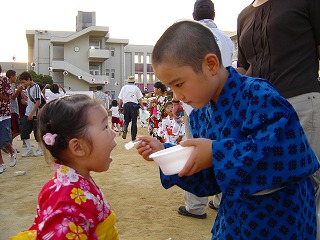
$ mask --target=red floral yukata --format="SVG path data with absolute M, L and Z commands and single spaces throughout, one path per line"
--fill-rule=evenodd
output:
M 73 169 L 63 165 L 55 164 L 56 171 L 54 178 L 47 182 L 42 189 L 38 197 L 37 213 L 34 223 L 28 231 L 21 232 L 16 236 L 9 239 L 55 239 L 76 239 L 83 240 L 88 239 L 92 240 L 101 239 L 115 240 L 118 239 L 118 232 L 115 226 L 115 214 L 111 211 L 110 206 L 103 194 L 97 185 L 81 176 Z

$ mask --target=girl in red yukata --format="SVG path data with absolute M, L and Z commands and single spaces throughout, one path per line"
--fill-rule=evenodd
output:
M 103 172 L 108 170 L 112 160 L 110 156 L 111 152 L 116 145 L 114 140 L 116 135 L 108 125 L 108 114 L 105 108 L 95 100 L 85 95 L 78 94 L 53 100 L 46 104 L 41 110 L 38 117 L 39 125 L 39 135 L 46 150 L 55 163 L 55 176 L 45 184 L 38 197 L 38 203 L 36 215 L 33 225 L 26 231 L 21 232 L 11 239 L 93 239 L 109 239 L 114 240 L 118 239 L 118 232 L 115 226 L 115 215 L 111 210 L 110 206 L 103 193 L 91 177 L 90 172 Z

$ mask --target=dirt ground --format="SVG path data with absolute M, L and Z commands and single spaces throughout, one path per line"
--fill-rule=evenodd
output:
M 124 144 L 130 140 L 130 133 L 128 133 L 128 137 L 126 141 L 119 136 L 116 137 L 117 145 L 112 154 L 113 161 L 108 171 L 103 173 L 92 173 L 93 178 L 104 193 L 116 215 L 118 232 L 121 240 L 143 240 L 147 239 L 158 240 L 198 240 L 211 239 L 211 229 L 217 212 L 207 207 L 208 218 L 204 219 L 197 219 L 181 216 L 176 212 L 180 205 L 184 205 L 183 192 L 180 188 L 176 187 L 166 190 L 160 184 L 158 167 L 155 163 L 146 161 L 141 158 L 134 149 L 128 151 L 124 149 Z M 53 171 L 52 165 L 48 164 L 43 157 L 37 157 L 21 158 L 21 154 L 25 149 L 21 149 L 22 143 L 21 139 L 14 140 L 14 147 L 20 150 L 17 165 L 13 168 L 9 168 L 9 155 L 2 153 L 7 166 L 7 171 L 0 175 L 0 240 L 7 239 L 21 230 L 27 229 L 32 225 L 35 214 L 38 193 L 46 181 L 52 177 Z M 28 173 L 23 176 L 14 176 L 14 171 L 23 170 Z M 138 128 L 138 134 L 143 135 L 147 134 L 146 128 Z

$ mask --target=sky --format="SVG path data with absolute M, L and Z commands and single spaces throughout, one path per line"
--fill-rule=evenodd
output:
M 76 31 L 76 18 L 78 11 L 96 12 L 96 25 L 109 27 L 110 38 L 129 39 L 129 44 L 144 45 L 154 45 L 158 39 L 167 28 L 178 19 L 192 19 L 193 7 L 195 0 L 90 0 L 31 0 L 27 1 L 17 0 L 5 0 L 2 5 L 1 18 L 1 27 L 3 36 L 0 39 L 0 62 L 12 62 L 15 55 L 15 62 L 27 62 L 27 49 L 26 30 Z M 220 29 L 224 31 L 236 31 L 237 17 L 240 11 L 252 2 L 252 0 L 214 0 L 216 15 L 215 22 Z

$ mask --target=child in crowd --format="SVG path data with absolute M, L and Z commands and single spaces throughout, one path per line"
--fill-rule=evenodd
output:
M 112 150 L 116 145 L 114 139 L 116 135 L 108 126 L 108 114 L 106 110 L 100 103 L 86 95 L 77 94 L 53 100 L 48 103 L 40 110 L 38 118 L 39 122 L 39 136 L 44 146 L 55 162 L 55 175 L 43 187 L 38 198 L 37 214 L 34 223 L 29 230 L 21 232 L 11 240 L 20 239 L 118 239 L 118 234 L 115 224 L 115 216 L 102 192 L 91 177 L 90 172 L 103 172 L 108 170 L 112 160 L 110 156 Z
M 112 124 L 111 129 L 117 132 L 121 131 L 120 130 L 119 122 L 120 116 L 118 104 L 118 101 L 116 100 L 112 100 L 112 105 L 109 110 L 110 113 L 111 111 L 112 117 L 112 121 L 111 119 Z
M 162 113 L 165 104 L 168 100 L 166 93 L 167 89 L 165 85 L 159 81 L 154 84 L 154 89 L 155 97 L 152 97 L 148 99 L 149 105 L 148 109 L 149 107 L 150 114 L 148 128 L 148 133 L 155 138 L 162 140 L 161 136 L 158 136 L 158 130 L 162 121 Z
M 241 75 L 232 67 L 224 68 L 221 62 L 221 54 L 216 42 L 212 40 L 212 31 L 197 22 L 183 21 L 174 24 L 165 31 L 154 47 L 152 57 L 152 66 L 157 77 L 172 90 L 175 98 L 193 107 L 190 117 L 190 127 L 193 138 L 181 142 L 180 146 L 194 146 L 195 148 L 185 166 L 178 174 L 169 176 L 160 173 L 162 184 L 166 188 L 176 185 L 199 196 L 208 196 L 222 192 L 222 200 L 212 230 L 212 239 L 316 239 L 316 210 L 314 186 L 310 176 L 319 169 L 319 161 L 309 145 L 294 108 L 280 95 L 269 81 L 262 79 Z M 147 160 L 151 160 L 148 155 L 169 146 L 149 136 L 140 136 L 141 143 L 136 147 L 140 155 Z
M 166 117 L 163 117 L 162 123 L 161 124 L 158 130 L 158 136 L 162 137 L 164 143 L 170 143 L 175 145 L 180 143 L 185 134 L 185 129 L 183 121 L 177 122 L 174 118 L 173 109 L 173 105 L 171 101 L 168 101 L 165 105 L 163 110 L 165 113 Z
M 123 109 L 121 110 L 119 110 L 119 132 L 121 133 L 123 131 L 124 123 L 124 118 Z
M 37 116 L 38 112 L 41 102 L 41 91 L 39 85 L 32 80 L 32 75 L 28 72 L 22 72 L 19 77 L 19 80 L 22 86 L 26 89 L 27 95 L 27 105 L 26 110 L 24 116 L 20 116 L 21 120 L 21 126 L 20 133 L 21 139 L 25 142 L 27 147 L 26 152 L 22 153 L 22 157 L 42 156 L 43 154 L 37 134 L 37 127 L 38 129 L 37 120 Z M 34 152 L 30 140 L 30 135 L 33 130 L 35 139 L 38 143 L 38 147 L 35 153 Z
M 46 84 L 46 85 L 43 92 L 45 95 L 46 101 L 49 102 L 60 97 L 62 97 L 66 95 L 66 91 L 61 84 Z M 44 90 L 46 89 L 48 88 L 51 90 L 47 92 Z M 61 92 L 60 90 L 61 88 Z

